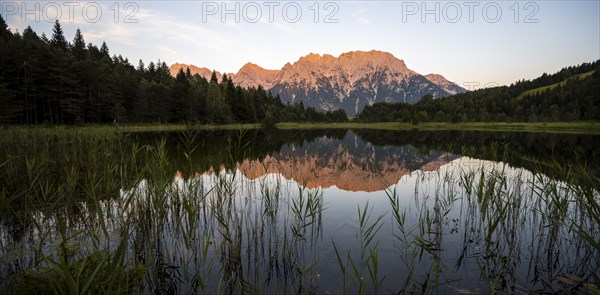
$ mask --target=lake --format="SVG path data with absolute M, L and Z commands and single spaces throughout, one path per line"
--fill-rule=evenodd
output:
M 538 133 L 454 131 L 310 130 L 268 130 L 153 132 L 89 132 L 84 129 L 32 130 L 6 130 L 0 142 L 1 197 L 0 212 L 0 281 L 8 292 L 90 292 L 315 294 L 462 293 L 597 292 L 600 269 L 600 166 L 599 135 Z

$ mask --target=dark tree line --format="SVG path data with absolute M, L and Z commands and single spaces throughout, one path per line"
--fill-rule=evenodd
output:
M 311 107 L 305 108 L 302 104 L 284 105 L 279 98 L 261 88 L 243 88 L 233 84 L 231 79 L 225 75 L 219 82 L 214 74 L 210 81 L 200 76 L 181 71 L 174 77 L 170 76 L 168 64 L 161 62 L 145 64 L 140 60 L 137 66 L 132 65 L 126 57 L 111 55 L 105 42 L 99 47 L 86 43 L 78 28 L 72 42 L 66 40 L 59 21 L 55 23 L 51 37 L 39 36 L 29 27 L 21 33 L 12 33 L 0 15 L 0 124 L 59 124 L 123 122 L 143 122 L 230 123 L 264 123 L 270 125 L 283 121 L 345 122 L 347 118 L 344 110 L 320 112 Z
M 530 81 L 525 80 L 519 81 L 511 85 L 478 90 L 434 100 L 432 96 L 426 95 L 417 104 L 395 103 L 378 103 L 367 107 L 357 116 L 356 120 L 364 122 L 411 122 L 415 123 L 432 121 L 443 122 L 545 122 L 591 120 L 600 120 L 600 60 L 592 63 L 585 63 L 578 66 L 565 68 L 553 75 L 544 74 L 540 77 Z M 557 83 L 558 85 L 523 95 L 525 91 Z M 575 75 L 587 73 L 594 71 L 589 77 L 576 77 Z

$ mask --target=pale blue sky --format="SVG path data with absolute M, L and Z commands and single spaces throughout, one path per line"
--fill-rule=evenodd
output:
M 552 73 L 563 67 L 600 59 L 600 1 L 420 1 L 130 1 L 118 1 L 118 8 L 113 1 L 27 1 L 25 8 L 31 10 L 23 16 L 23 2 L 1 0 L 0 11 L 12 30 L 22 31 L 29 24 L 37 32 L 50 36 L 57 9 L 61 11 L 61 21 L 67 39 L 71 41 L 77 27 L 81 28 L 86 41 L 99 45 L 106 40 L 112 54 L 121 54 L 135 64 L 142 58 L 146 64 L 160 59 L 170 64 L 177 62 L 192 64 L 228 72 L 236 72 L 244 64 L 249 61 L 270 69 L 280 69 L 286 62 L 293 62 L 310 52 L 337 55 L 345 51 L 375 49 L 389 52 L 406 62 L 408 67 L 422 74 L 439 73 L 463 86 L 470 81 L 485 85 L 490 83 L 509 84 L 521 78 L 532 79 L 544 72 Z M 222 21 L 223 7 L 234 11 L 239 4 L 239 11 L 224 15 L 226 22 Z M 125 22 L 126 17 L 133 13 L 131 19 L 134 23 Z M 338 21 L 333 23 L 325 22 L 326 16 L 332 14 L 328 21 Z M 316 7 L 320 12 L 315 22 Z

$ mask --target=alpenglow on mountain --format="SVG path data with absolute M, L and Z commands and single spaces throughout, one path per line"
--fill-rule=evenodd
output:
M 327 110 L 344 109 L 348 115 L 356 115 L 366 106 L 378 102 L 404 102 L 413 103 L 418 101 L 424 95 L 431 94 L 436 98 L 466 92 L 465 89 L 437 74 L 422 75 L 408 68 L 403 60 L 396 58 L 390 52 L 374 51 L 354 51 L 341 54 L 338 58 L 327 54 L 321 55 L 312 53 L 301 58 L 292 64 L 288 63 L 280 70 L 268 70 L 251 63 L 247 63 L 235 74 L 226 73 L 235 83 L 244 87 L 261 86 L 274 94 L 279 94 L 283 103 L 301 102 L 306 106 L 313 106 L 319 110 Z M 184 70 L 189 67 L 192 74 L 198 74 L 210 80 L 212 71 L 206 68 L 199 68 L 193 65 L 175 64 L 170 67 L 171 75 L 176 75 L 180 68 Z M 217 77 L 221 80 L 221 74 L 217 72 Z

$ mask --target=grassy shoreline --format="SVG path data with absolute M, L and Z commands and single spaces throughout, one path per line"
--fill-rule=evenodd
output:
M 145 132 L 167 132 L 191 130 L 229 130 L 252 129 L 257 129 L 261 128 L 261 124 L 223 124 L 219 125 L 211 124 L 197 125 L 175 124 L 128 124 L 117 127 L 111 124 L 107 124 L 105 125 L 50 125 L 28 126 L 24 125 L 10 126 L 0 126 L 0 133 L 5 130 L 31 130 L 44 131 L 49 130 L 78 131 L 84 130 L 96 133 L 113 133 L 117 131 L 128 133 Z
M 277 123 L 277 128 L 282 129 L 311 129 L 328 128 L 335 129 L 339 128 L 346 129 L 367 129 L 390 130 L 407 130 L 430 131 L 458 130 L 469 131 L 498 131 L 531 132 L 571 133 L 594 134 L 600 134 L 600 122 L 561 122 L 539 123 L 517 122 L 476 122 L 460 123 L 438 122 L 421 123 L 417 125 L 409 123 L 386 122 L 378 123 L 357 123 L 353 122 L 345 123 L 287 123 Z
M 600 134 L 600 122 L 559 122 L 539 123 L 517 122 L 473 122 L 461 123 L 435 122 L 421 123 L 417 125 L 409 123 L 390 122 L 368 123 L 351 122 L 343 123 L 292 122 L 282 122 L 276 124 L 276 128 L 285 130 L 302 129 L 364 129 L 405 131 L 409 130 L 426 131 L 440 131 L 457 130 L 467 131 L 530 132 L 553 133 L 596 134 Z M 80 131 L 84 130 L 98 133 L 119 131 L 128 133 L 137 132 L 166 132 L 192 130 L 225 130 L 258 129 L 262 128 L 262 124 L 226 124 L 216 125 L 212 124 L 198 125 L 172 124 L 141 124 L 123 125 L 118 127 L 108 124 L 106 125 L 67 125 L 13 126 L 0 126 L 0 132 L 8 130 L 36 130 L 40 131 L 49 130 Z

